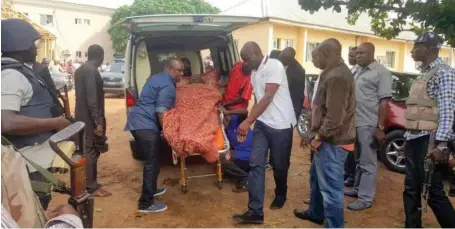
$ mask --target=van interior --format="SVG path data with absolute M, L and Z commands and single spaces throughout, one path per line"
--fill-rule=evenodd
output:
M 134 58 L 135 62 L 133 66 L 131 78 L 135 81 L 136 88 L 139 96 L 142 88 L 149 76 L 156 74 L 164 70 L 165 65 L 168 59 L 175 57 L 189 59 L 193 76 L 194 77 L 206 71 L 203 61 L 209 55 L 213 62 L 213 67 L 220 72 L 221 79 L 226 80 L 230 69 L 231 69 L 238 57 L 237 51 L 233 44 L 228 37 L 223 38 L 217 37 L 206 37 L 202 38 L 180 37 L 168 38 L 164 39 L 160 38 L 146 38 L 139 39 L 138 49 Z
M 220 72 L 220 81 L 226 81 L 230 70 L 239 58 L 238 50 L 230 32 L 246 25 L 258 22 L 257 18 L 216 15 L 154 15 L 152 16 L 143 16 L 128 18 L 124 25 L 130 29 L 131 36 L 128 43 L 126 54 L 125 83 L 127 107 L 134 105 L 141 93 L 142 88 L 149 77 L 164 70 L 167 59 L 175 57 L 189 59 L 191 65 L 193 77 L 196 77 L 207 70 L 203 62 L 206 57 L 210 56 L 213 63 L 213 67 Z

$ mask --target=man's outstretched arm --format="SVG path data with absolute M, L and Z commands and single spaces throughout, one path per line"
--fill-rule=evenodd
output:
M 70 125 L 70 122 L 65 118 L 63 116 L 55 118 L 51 118 L 43 119 L 30 117 L 17 114 L 17 112 L 9 110 L 1 110 L 1 125 L 2 123 L 1 130 L 2 134 L 19 135 L 26 135 L 39 133 L 47 131 L 56 130 L 60 130 Z

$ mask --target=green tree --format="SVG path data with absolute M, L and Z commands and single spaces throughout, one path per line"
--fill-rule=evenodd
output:
M 441 36 L 453 47 L 455 47 L 455 0 L 297 0 L 302 9 L 309 11 L 313 13 L 322 8 L 327 9 L 332 9 L 339 13 L 344 6 L 348 12 L 347 20 L 351 24 L 355 24 L 360 14 L 364 13 L 368 14 L 371 19 L 371 25 L 372 31 L 377 35 L 389 39 L 397 37 L 401 31 L 412 31 L 419 34 L 425 31 L 433 31 Z
M 164 14 L 214 14 L 219 13 L 219 9 L 202 0 L 135 0 L 131 6 L 123 6 L 117 9 L 112 16 L 110 24 L 110 28 L 108 32 L 111 38 L 113 45 L 113 47 L 117 55 L 124 55 L 127 43 L 128 33 L 121 25 L 122 20 L 126 18 L 126 17 L 143 15 Z

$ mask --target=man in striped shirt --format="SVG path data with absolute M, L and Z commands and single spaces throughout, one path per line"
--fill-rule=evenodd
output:
M 407 131 L 405 135 L 406 140 L 405 145 L 406 170 L 405 185 L 403 196 L 406 219 L 405 228 L 417 228 L 422 227 L 421 212 L 421 197 L 424 169 L 424 162 L 426 157 L 430 157 L 436 162 L 430 190 L 428 204 L 432 209 L 441 227 L 446 228 L 455 228 L 455 211 L 451 203 L 446 195 L 442 181 L 443 175 L 447 168 L 445 164 L 449 157 L 448 142 L 452 141 L 455 137 L 452 125 L 454 121 L 455 99 L 455 70 L 442 62 L 439 57 L 439 50 L 442 45 L 443 41 L 440 37 L 430 31 L 421 35 L 415 42 L 413 50 L 411 51 L 414 61 L 422 61 L 421 70 L 422 74 L 416 81 L 422 80 L 420 77 L 427 74 L 433 70 L 436 70 L 433 77 L 429 77 L 426 83 L 428 96 L 431 99 L 437 101 L 438 116 L 437 120 L 438 126 L 435 132 L 434 143 L 436 144 L 430 146 L 430 132 L 424 131 Z

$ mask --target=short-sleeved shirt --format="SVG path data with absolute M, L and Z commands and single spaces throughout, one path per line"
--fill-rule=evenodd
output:
M 21 107 L 28 104 L 33 95 L 33 90 L 32 86 L 28 80 L 23 74 L 18 71 L 14 69 L 6 69 L 1 71 L 1 110 L 9 110 L 19 112 Z M 4 60 L 15 61 L 14 59 L 8 58 L 1 58 Z
M 148 79 L 144 86 L 139 100 L 129 113 L 127 123 L 125 129 L 126 131 L 143 130 L 151 130 L 159 133 L 161 129 L 157 113 L 162 113 L 174 107 L 175 101 L 176 84 L 169 74 L 163 72 L 152 76 Z
M 238 97 L 242 98 L 245 102 L 238 104 L 229 106 L 228 109 L 247 109 L 249 100 L 251 99 L 252 89 L 250 81 L 250 75 L 243 74 L 242 70 L 242 66 L 243 62 L 237 62 L 229 74 L 229 80 L 226 89 L 226 91 L 223 97 L 223 104 L 231 101 Z
M 379 111 L 379 106 L 380 100 L 392 97 L 392 77 L 391 72 L 382 65 L 375 61 L 364 68 L 358 67 L 355 75 L 356 87 L 356 99 L 357 103 L 356 110 L 356 127 L 365 126 L 377 126 Z
M 296 119 L 290 95 L 286 73 L 284 68 L 281 62 L 275 59 L 271 59 L 267 56 L 266 56 L 257 70 L 252 72 L 251 80 L 257 102 L 258 102 L 264 97 L 265 93 L 266 84 L 278 84 L 280 85 L 274 96 L 272 101 L 263 113 L 257 119 L 272 128 L 277 129 L 284 129 L 293 128 L 296 123 Z

